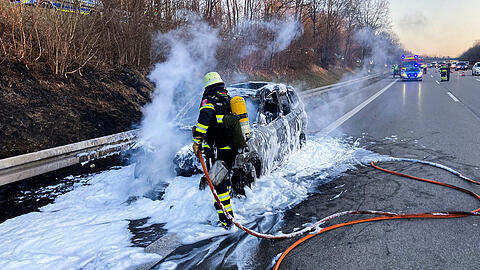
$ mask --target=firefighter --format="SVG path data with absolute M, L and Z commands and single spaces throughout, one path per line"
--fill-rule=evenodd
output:
M 446 68 L 447 66 L 447 81 L 450 81 L 451 69 L 451 63 L 447 63 Z
M 445 64 L 441 66 L 440 69 L 441 80 L 443 81 L 447 81 L 449 78 L 449 69 L 447 65 Z
M 204 91 L 200 107 L 200 110 L 197 124 L 193 131 L 193 150 L 197 157 L 201 154 L 203 147 L 208 170 L 218 162 L 225 165 L 228 172 L 227 176 L 218 184 L 214 186 L 217 193 L 224 207 L 229 214 L 233 216 L 233 211 L 230 199 L 231 193 L 231 183 L 229 177 L 235 156 L 235 152 L 232 146 L 231 133 L 223 124 L 223 118 L 228 115 L 232 115 L 230 104 L 230 99 L 224 83 L 220 76 L 217 72 L 209 72 L 204 77 Z M 219 219 L 219 223 L 226 229 L 230 229 L 232 225 L 215 201 L 215 207 L 217 211 Z
M 396 64 L 394 64 L 393 69 L 393 78 L 395 78 L 397 74 L 400 75 L 399 72 L 399 66 Z
M 400 76 L 400 73 L 399 68 L 397 64 L 396 63 L 394 67 L 393 65 L 394 71 L 393 70 L 394 73 L 393 77 L 395 78 L 396 75 Z

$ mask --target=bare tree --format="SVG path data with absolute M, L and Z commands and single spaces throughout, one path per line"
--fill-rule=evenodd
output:
M 358 21 L 360 26 L 365 28 L 370 28 L 376 31 L 384 28 L 388 28 L 391 23 L 390 17 L 390 13 L 388 1 L 380 0 L 364 0 L 359 2 L 359 12 Z
M 365 56 L 369 51 L 368 45 L 354 38 L 356 32 L 365 28 L 386 39 L 385 33 L 389 28 L 390 22 L 388 2 L 383 0 L 123 0 L 99 0 L 99 5 L 88 15 L 75 12 L 64 12 L 60 10 L 29 7 L 8 1 L 0 1 L 0 52 L 2 56 L 15 58 L 29 66 L 36 63 L 48 65 L 54 73 L 65 75 L 81 71 L 84 66 L 128 67 L 147 71 L 155 61 L 161 61 L 164 56 L 152 53 L 154 46 L 154 38 L 157 32 L 166 32 L 186 22 L 180 11 L 188 11 L 202 17 L 210 24 L 219 30 L 222 40 L 218 56 L 219 65 L 225 69 L 240 70 L 251 72 L 259 69 L 278 70 L 292 68 L 302 68 L 311 63 L 327 68 L 339 64 L 346 66 L 354 64 L 355 58 Z M 275 35 L 267 25 L 290 17 L 304 29 L 303 34 L 282 52 L 273 51 L 267 46 L 275 42 Z M 392 48 L 399 45 L 392 40 Z

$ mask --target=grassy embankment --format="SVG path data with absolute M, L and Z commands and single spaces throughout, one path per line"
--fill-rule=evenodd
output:
M 121 62 L 111 64 L 121 56 L 125 58 L 126 63 L 136 59 L 136 55 L 111 55 L 112 52 L 121 52 L 124 44 L 110 43 L 108 39 L 103 38 L 110 29 L 98 30 L 91 23 L 101 23 L 102 17 L 94 17 L 10 4 L 1 0 L 0 5 L 0 107 L 2 136 L 0 136 L 0 158 L 8 157 L 124 131 L 135 127 L 140 122 L 142 115 L 142 106 L 149 102 L 153 86 L 146 78 L 148 70 L 133 67 L 125 68 Z M 340 68 L 328 71 L 316 66 L 310 68 L 282 71 L 257 71 L 245 76 L 251 80 L 286 82 L 302 89 L 308 89 L 334 83 L 341 78 L 343 72 Z M 56 27 L 56 25 L 75 25 L 75 27 Z M 230 77 L 225 73 L 226 80 Z
M 252 80 L 284 82 L 290 84 L 299 88 L 299 90 L 303 90 L 320 87 L 338 82 L 346 72 L 350 72 L 352 71 L 340 68 L 333 68 L 329 70 L 324 69 L 320 67 L 314 65 L 309 68 L 300 70 L 292 70 L 281 72 L 258 72 L 251 75 Z

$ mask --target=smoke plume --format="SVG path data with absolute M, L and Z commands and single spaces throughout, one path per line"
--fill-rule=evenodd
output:
M 238 55 L 241 59 L 250 56 L 253 52 L 263 52 L 263 59 L 267 58 L 271 55 L 286 50 L 294 40 L 300 37 L 303 32 L 302 25 L 297 22 L 292 18 L 284 20 L 258 21 L 245 21 L 237 26 L 237 28 L 233 31 L 242 42 L 240 51 Z
M 354 39 L 363 47 L 361 65 L 354 73 L 346 73 L 339 82 L 357 79 L 376 73 L 383 73 L 389 71 L 390 65 L 396 62 L 403 52 L 403 50 L 394 35 L 388 32 L 380 31 L 370 28 L 362 28 L 355 32 Z M 323 129 L 354 108 L 371 95 L 370 92 L 362 91 L 365 89 L 367 82 L 363 81 L 333 90 L 317 98 L 305 101 L 307 108 L 316 117 L 310 117 L 310 131 L 314 132 L 321 132 Z M 341 134 L 341 126 L 339 129 Z
M 172 163 L 174 155 L 185 145 L 191 142 L 191 126 L 195 124 L 198 113 L 198 107 L 203 89 L 203 77 L 205 73 L 216 70 L 217 64 L 217 49 L 225 43 L 219 35 L 219 31 L 211 26 L 194 14 L 188 13 L 184 17 L 185 24 L 167 33 L 159 34 L 156 38 L 156 52 L 166 60 L 155 65 L 148 78 L 155 84 L 152 102 L 144 107 L 144 115 L 141 126 L 138 145 L 140 150 L 136 158 L 136 176 L 149 181 L 151 185 L 165 184 L 164 180 L 171 179 L 174 174 Z M 286 49 L 298 35 L 298 25 L 290 21 L 258 22 L 262 29 L 267 29 L 274 37 L 265 49 L 265 55 L 279 52 Z M 248 51 L 255 50 L 256 42 L 246 42 L 241 50 L 242 54 L 248 55 Z M 259 36 L 263 31 L 250 34 L 251 41 L 259 40 L 264 37 Z M 241 74 L 234 74 L 236 78 L 246 79 L 249 75 Z M 243 57 L 232 53 L 231 58 Z
M 202 78 L 205 73 L 214 69 L 216 65 L 215 53 L 219 43 L 218 31 L 194 15 L 188 13 L 185 18 L 186 23 L 178 28 L 167 33 L 159 34 L 156 38 L 157 49 L 159 53 L 165 56 L 165 61 L 155 65 L 149 77 L 155 85 L 152 102 L 144 107 L 142 123 L 139 138 L 139 145 L 145 150 L 140 154 L 136 169 L 137 176 L 144 176 L 155 184 L 163 178 L 167 178 L 173 174 L 172 167 L 172 158 L 178 150 L 185 142 L 179 129 L 177 118 L 178 111 L 194 97 L 200 96 L 202 89 Z

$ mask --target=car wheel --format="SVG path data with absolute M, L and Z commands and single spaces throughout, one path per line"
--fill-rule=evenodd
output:
M 245 196 L 245 187 L 247 186 L 251 188 L 255 181 L 261 174 L 261 163 L 259 159 L 255 158 L 250 161 L 245 163 L 242 167 L 235 170 L 233 172 L 231 180 L 232 184 L 233 191 L 237 194 Z

